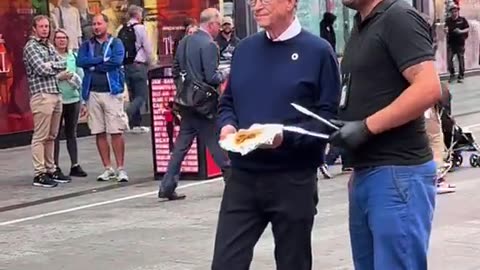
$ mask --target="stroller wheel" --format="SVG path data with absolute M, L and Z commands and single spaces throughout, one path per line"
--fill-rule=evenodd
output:
M 472 154 L 470 157 L 469 162 L 470 160 L 470 165 L 473 167 L 480 167 L 479 160 L 479 156 L 475 154 Z
M 460 154 L 455 154 L 457 153 L 453 154 L 453 163 L 455 167 L 460 167 L 462 165 L 463 161 L 463 156 Z

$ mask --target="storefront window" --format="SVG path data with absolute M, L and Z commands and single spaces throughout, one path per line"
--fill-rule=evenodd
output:
M 47 2 L 39 0 L 11 0 L 7 1 L 0 1 L 0 135 L 4 135 L 33 130 L 33 124 L 29 103 L 29 95 L 25 68 L 23 62 L 23 48 L 31 32 L 31 27 L 32 19 L 35 14 L 46 14 L 46 10 Z

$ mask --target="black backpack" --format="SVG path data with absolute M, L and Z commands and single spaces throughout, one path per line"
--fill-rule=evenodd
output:
M 122 28 L 118 33 L 118 37 L 122 42 L 125 48 L 125 54 L 123 63 L 124 65 L 133 64 L 137 54 L 136 43 L 136 37 L 134 29 L 135 26 L 139 24 L 140 23 L 136 23 L 131 25 L 124 24 Z

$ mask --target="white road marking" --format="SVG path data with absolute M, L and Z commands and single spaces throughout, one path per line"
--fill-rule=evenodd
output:
M 150 196 L 156 195 L 159 191 L 151 191 L 153 192 L 148 192 L 140 194 L 124 197 L 86 205 L 65 209 L 32 216 L 8 221 L 0 223 L 0 226 L 5 226 L 19 223 L 43 218 L 77 211 L 90 208 L 111 204 L 124 201 L 145 197 Z M 223 178 L 216 178 L 208 180 L 201 181 L 184 185 L 178 187 L 177 190 L 179 190 L 201 185 L 208 184 L 221 180 Z
M 480 127 L 480 123 L 475 124 L 471 125 L 470 125 L 463 127 L 470 130 L 474 129 L 478 129 L 476 128 Z
M 155 195 L 158 191 L 149 192 L 130 196 L 129 196 L 101 202 L 90 204 L 85 205 L 62 210 L 50 212 L 23 218 L 8 221 L 4 222 L 0 222 L 0 226 L 5 226 L 24 222 L 43 218 L 77 211 L 90 208 L 111 204 L 124 201 L 145 197 Z M 178 187 L 177 190 L 208 184 L 218 181 L 223 178 L 217 178 L 209 180 L 201 181 L 184 185 Z M 480 127 L 480 123 L 469 125 L 462 128 L 471 129 L 476 127 Z

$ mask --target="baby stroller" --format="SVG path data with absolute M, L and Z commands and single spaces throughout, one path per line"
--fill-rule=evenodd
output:
M 473 133 L 462 129 L 451 115 L 451 95 L 446 84 L 442 84 L 442 100 L 436 105 L 440 113 L 443 136 L 444 136 L 444 142 L 446 149 L 446 162 L 451 170 L 453 170 L 461 166 L 463 162 L 463 152 L 473 152 L 470 156 L 469 160 L 472 167 L 480 167 L 480 146 L 476 143 Z
M 461 166 L 463 162 L 462 152 L 473 152 L 470 156 L 469 160 L 471 167 L 480 167 L 480 161 L 479 157 L 480 149 L 479 145 L 476 142 L 473 134 L 469 131 L 467 131 L 461 128 L 450 115 L 443 111 L 442 116 L 442 129 L 444 136 L 444 141 L 447 151 L 447 162 L 451 163 L 453 168 L 457 168 Z

